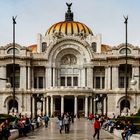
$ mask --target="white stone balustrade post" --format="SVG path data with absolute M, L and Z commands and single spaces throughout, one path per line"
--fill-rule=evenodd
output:
M 88 96 L 85 96 L 85 117 L 88 117 Z
M 62 94 L 61 99 L 61 116 L 64 112 L 64 96 Z
M 75 114 L 77 118 L 77 112 L 78 114 L 77 109 L 77 99 L 78 101 L 77 96 L 74 96 L 74 116 Z
M 53 116 L 54 110 L 52 109 L 54 109 L 53 105 L 54 103 L 54 99 L 52 95 L 51 97 L 51 118 Z
M 46 100 L 46 113 L 48 117 L 49 115 L 49 97 L 47 95 Z

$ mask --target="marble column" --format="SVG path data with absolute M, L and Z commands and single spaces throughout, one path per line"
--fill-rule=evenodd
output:
M 77 99 L 78 101 L 77 96 L 74 96 L 74 116 L 75 114 L 77 118 L 77 112 L 78 114 L 77 109 Z
M 85 117 L 88 117 L 88 96 L 85 96 Z
M 107 76 L 108 80 L 108 89 L 111 89 L 111 77 L 112 79 L 111 74 L 111 67 L 108 67 L 108 76 L 107 74 L 108 78 Z
M 65 96 L 61 95 L 61 116 L 64 112 L 64 97 Z
M 92 67 L 88 67 L 87 70 L 87 86 L 91 88 L 93 88 L 93 68 Z
M 43 100 L 43 115 L 47 115 L 45 113 L 45 103 L 46 105 L 45 101 L 45 97 Z
M 93 105 L 94 110 L 93 108 L 93 114 L 97 113 L 96 112 L 96 105 L 95 96 L 94 98 L 93 101 L 94 99 Z
M 93 109 L 93 100 L 91 96 L 90 98 L 90 108 L 89 112 L 90 114 L 94 112 L 92 111 Z
M 53 86 L 52 83 L 52 68 L 50 67 L 46 67 L 45 74 L 46 84 L 46 88 L 48 88 L 52 86 Z
M 108 89 L 108 67 L 105 67 L 105 89 Z
M 106 109 L 106 98 L 104 98 L 103 103 L 103 108 L 104 106 L 103 111 L 103 115 L 105 115 L 107 110 Z
M 139 80 L 140 78 L 139 67 L 137 66 L 133 66 L 132 69 L 132 78 L 137 81 L 136 85 L 134 85 L 134 89 L 135 88 L 134 90 L 138 90 L 140 89 L 139 85 L 140 86 Z
M 45 87 L 47 90 L 48 86 L 48 68 L 46 66 L 45 71 Z
M 32 66 L 31 71 L 31 82 L 32 80 L 31 84 L 31 88 L 34 88 L 34 70 Z
M 79 73 L 78 82 L 78 86 L 81 87 L 82 87 L 82 69 L 79 69 Z
M 0 66 L 0 78 L 2 78 L 6 79 L 6 66 Z M 0 80 L 0 89 L 6 88 L 6 80 Z
M 61 71 L 60 73 L 61 69 L 59 67 L 57 70 L 57 79 L 58 77 L 57 82 L 57 86 L 60 86 L 60 75 Z
M 33 96 L 32 98 L 32 116 L 34 119 L 35 115 L 35 100 Z
M 54 110 L 53 111 L 54 107 L 53 106 L 54 102 L 54 98 L 55 97 L 51 96 L 51 118 L 53 116 Z
M 55 87 L 55 83 L 56 73 L 56 68 L 53 68 L 53 80 L 52 78 L 53 82 L 53 87 Z
M 26 80 L 27 82 L 26 75 L 26 67 L 24 66 L 20 66 L 20 88 L 26 90 Z
M 31 87 L 31 69 L 29 65 L 28 70 L 28 89 L 32 88 Z
M 118 66 L 114 66 L 113 68 L 112 66 L 112 89 L 115 90 L 113 89 L 118 89 L 119 85 L 118 87 L 119 82 L 118 81 L 119 75 Z
M 48 117 L 49 115 L 49 97 L 47 95 L 46 100 L 46 113 Z
M 85 73 L 85 69 L 84 67 L 81 71 L 81 86 L 83 87 L 87 86 L 85 84 L 87 83 L 84 81 L 86 81 L 85 77 L 86 79 Z

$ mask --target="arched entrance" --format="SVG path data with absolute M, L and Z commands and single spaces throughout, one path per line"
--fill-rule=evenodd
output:
M 18 112 L 18 102 L 15 100 L 11 99 L 8 103 L 8 113 L 12 112 L 13 110 L 13 101 L 14 103 L 14 108 L 15 106 L 14 111 Z
M 127 106 L 128 110 L 130 110 L 130 103 L 127 99 L 127 103 L 126 100 L 125 99 L 121 101 L 120 104 L 120 113 L 123 111 L 126 106 Z

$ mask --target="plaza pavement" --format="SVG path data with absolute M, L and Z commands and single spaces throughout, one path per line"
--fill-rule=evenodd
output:
M 87 119 L 81 118 L 79 119 L 81 120 L 76 119 L 73 125 L 72 123 L 71 125 L 69 134 L 65 134 L 64 130 L 63 129 L 62 134 L 59 133 L 59 129 L 57 123 L 57 119 L 55 118 L 51 118 L 49 122 L 49 124 L 48 128 L 42 127 L 41 127 L 37 129 L 33 132 L 30 132 L 27 137 L 18 138 L 18 140 L 95 140 L 92 135 L 93 135 L 94 131 L 93 126 Z M 107 132 L 103 130 L 101 130 L 100 133 L 100 140 L 120 140 L 120 138 L 114 136 L 114 135 Z

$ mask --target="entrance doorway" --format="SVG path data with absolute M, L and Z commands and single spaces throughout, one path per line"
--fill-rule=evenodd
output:
M 120 113 L 124 111 L 125 105 L 127 106 L 129 112 L 130 108 L 130 103 L 127 99 L 127 103 L 125 99 L 121 101 L 120 106 Z
M 13 109 L 15 110 L 14 111 L 18 112 L 18 102 L 15 100 L 11 99 L 8 104 L 8 112 L 12 112 L 13 110 Z M 14 103 L 14 108 L 13 107 L 13 101 Z
M 64 112 L 69 112 L 74 113 L 74 98 L 72 97 L 66 97 L 64 100 Z

